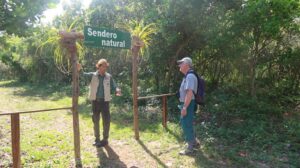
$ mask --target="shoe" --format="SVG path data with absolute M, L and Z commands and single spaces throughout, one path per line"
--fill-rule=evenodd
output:
M 97 139 L 96 139 L 94 143 L 93 142 L 93 146 L 97 146 L 100 145 L 101 141 Z
M 193 154 L 193 150 L 188 148 L 186 148 L 186 149 L 179 152 L 180 155 L 189 155 Z
M 107 145 L 108 145 L 108 141 L 106 140 L 101 140 L 99 144 L 96 145 L 96 147 L 101 148 L 99 147 L 103 147 Z
M 193 145 L 193 149 L 199 149 L 200 147 L 200 142 L 196 141 L 195 145 L 194 143 Z

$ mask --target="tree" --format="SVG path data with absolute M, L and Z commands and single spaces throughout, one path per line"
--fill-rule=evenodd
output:
M 248 61 L 249 67 L 249 76 L 250 82 L 249 90 L 250 94 L 254 97 L 256 96 L 256 89 L 255 82 L 257 74 L 257 67 L 261 60 L 266 57 L 265 50 L 279 41 L 282 37 L 283 33 L 287 31 L 294 24 L 293 20 L 297 17 L 299 17 L 299 0 L 276 0 L 272 1 L 266 0 L 258 0 L 256 1 L 245 1 L 243 5 L 242 4 L 243 9 L 236 12 L 233 18 L 234 24 L 232 28 L 235 28 L 236 37 L 240 39 L 240 43 L 248 47 L 248 52 L 246 56 Z
M 43 45 L 52 47 L 54 51 L 54 56 L 55 64 L 59 70 L 65 74 L 69 74 L 70 72 L 70 64 L 69 60 L 68 53 L 65 48 L 61 46 L 60 36 L 58 36 L 59 31 L 68 31 L 66 32 L 74 31 L 79 32 L 83 31 L 86 19 L 87 19 L 86 12 L 87 11 L 82 8 L 82 2 L 79 0 L 75 0 L 68 4 L 63 4 L 63 7 L 65 11 L 63 15 L 56 17 L 54 21 L 53 20 L 54 29 L 53 27 L 49 29 L 48 30 L 46 34 L 45 41 Z M 77 51 L 79 59 L 82 60 L 85 55 L 85 50 L 83 45 L 81 41 L 76 41 Z
M 39 22 L 43 11 L 50 7 L 54 7 L 58 0 L 21 0 L 23 1 L 15 0 L 1 0 L 0 3 L 0 31 L 5 31 L 9 34 L 13 34 L 20 35 L 24 36 L 25 34 L 27 29 L 31 27 L 37 22 Z

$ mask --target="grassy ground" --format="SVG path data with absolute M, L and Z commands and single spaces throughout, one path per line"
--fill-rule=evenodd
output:
M 81 156 L 82 162 L 84 167 L 110 167 L 115 168 L 122 167 L 172 167 L 176 168 L 211 167 L 295 167 L 299 166 L 299 159 L 300 154 L 295 151 L 291 152 L 287 149 L 280 153 L 281 149 L 285 149 L 284 145 L 280 149 L 280 144 L 276 146 L 274 143 L 272 151 L 268 147 L 264 149 L 257 146 L 244 143 L 248 141 L 241 141 L 236 137 L 229 137 L 225 135 L 234 129 L 229 128 L 225 130 L 221 127 L 217 128 L 214 123 L 204 121 L 196 126 L 196 131 L 201 140 L 201 148 L 192 156 L 179 156 L 178 153 L 182 148 L 184 144 L 178 124 L 169 122 L 166 131 L 161 125 L 161 119 L 159 109 L 152 109 L 148 108 L 145 112 L 140 112 L 140 141 L 134 140 L 132 108 L 130 104 L 115 105 L 111 103 L 111 111 L 112 119 L 109 146 L 98 149 L 92 146 L 93 140 L 92 122 L 90 112 L 91 106 L 86 101 L 84 97 L 80 97 L 79 103 L 80 123 Z M 70 111 L 65 110 L 63 111 L 57 111 L 28 114 L 22 114 L 20 118 L 21 132 L 21 155 L 23 167 L 74 167 L 73 135 L 72 124 L 72 116 Z M 0 112 L 10 111 L 31 110 L 62 107 L 67 107 L 71 105 L 70 88 L 62 88 L 48 84 L 47 86 L 39 85 L 22 84 L 12 81 L 4 81 L 0 83 Z M 0 116 L 0 167 L 11 167 L 12 161 L 11 155 L 10 116 Z
M 159 114 L 153 113 L 151 121 L 146 117 L 140 119 L 140 140 L 136 141 L 133 137 L 134 133 L 132 129 L 133 125 L 131 109 L 131 105 L 122 105 L 122 107 L 117 107 L 112 104 L 111 110 L 112 118 L 109 147 L 98 149 L 92 146 L 93 140 L 92 122 L 90 114 L 90 105 L 86 103 L 85 98 L 80 97 L 80 122 L 81 156 L 84 167 L 186 167 L 198 167 L 194 157 L 181 157 L 177 154 L 184 143 L 180 137 L 180 130 L 177 124 L 169 124 L 169 131 L 165 131 L 161 125 L 161 119 Z M 22 114 L 20 118 L 21 132 L 21 155 L 23 167 L 74 167 L 73 137 L 72 128 L 72 116 L 70 111 L 65 110 L 63 111 L 57 111 L 28 114 Z M 69 96 L 63 91 L 57 90 L 56 86 L 39 86 L 27 84 L 22 84 L 11 81 L 0 82 L 0 112 L 10 111 L 31 110 L 64 107 L 70 106 L 71 100 Z M 10 116 L 0 116 L 0 167 L 10 167 L 12 163 L 11 152 L 10 125 Z

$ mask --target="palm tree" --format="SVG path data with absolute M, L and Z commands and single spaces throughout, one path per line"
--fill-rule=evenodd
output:
M 53 56 L 55 64 L 59 71 L 60 71 L 65 74 L 70 74 L 71 65 L 70 61 L 70 57 L 69 53 L 66 48 L 62 45 L 61 37 L 59 34 L 60 30 L 59 30 L 56 28 L 52 28 L 48 30 L 45 35 L 46 40 L 38 47 L 37 52 L 42 52 L 44 47 L 51 47 L 53 50 Z M 81 43 L 76 41 L 77 54 L 80 60 L 81 59 L 82 59 L 84 55 L 84 48 Z M 64 32 L 69 32 L 73 31 L 73 28 L 76 23 L 79 20 L 75 20 L 68 28 L 64 29 L 66 31 Z
M 150 45 L 152 40 L 151 36 L 157 32 L 157 28 L 155 24 L 153 23 L 152 23 L 145 25 L 143 21 L 137 22 L 139 21 L 129 21 L 129 23 L 123 26 L 120 26 L 120 28 L 122 28 L 130 32 L 132 37 L 132 42 L 135 42 L 142 43 L 143 47 L 141 47 L 140 52 L 141 55 L 143 56 Z
M 149 46 L 151 43 L 151 35 L 155 33 L 156 31 L 156 27 L 154 23 L 149 24 L 145 26 L 143 21 L 140 22 L 136 21 L 130 21 L 128 25 L 122 26 L 122 27 L 131 33 L 132 37 L 132 55 L 133 53 L 132 62 L 132 84 L 133 102 L 134 122 L 135 137 L 138 141 L 139 137 L 138 110 L 138 105 L 137 101 L 138 97 L 137 80 L 137 58 L 139 54 L 139 51 L 143 56 L 145 52 L 145 51 Z

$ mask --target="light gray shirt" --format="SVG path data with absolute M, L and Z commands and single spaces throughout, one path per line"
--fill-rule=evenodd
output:
M 187 92 L 188 88 L 189 89 L 193 90 L 193 93 L 195 93 L 197 92 L 197 77 L 193 74 L 189 73 L 191 74 L 189 74 L 185 77 L 183 79 L 181 83 L 181 85 L 179 90 L 180 96 L 179 100 L 180 102 L 184 102 Z M 195 99 L 194 94 L 193 94 L 192 99 Z

